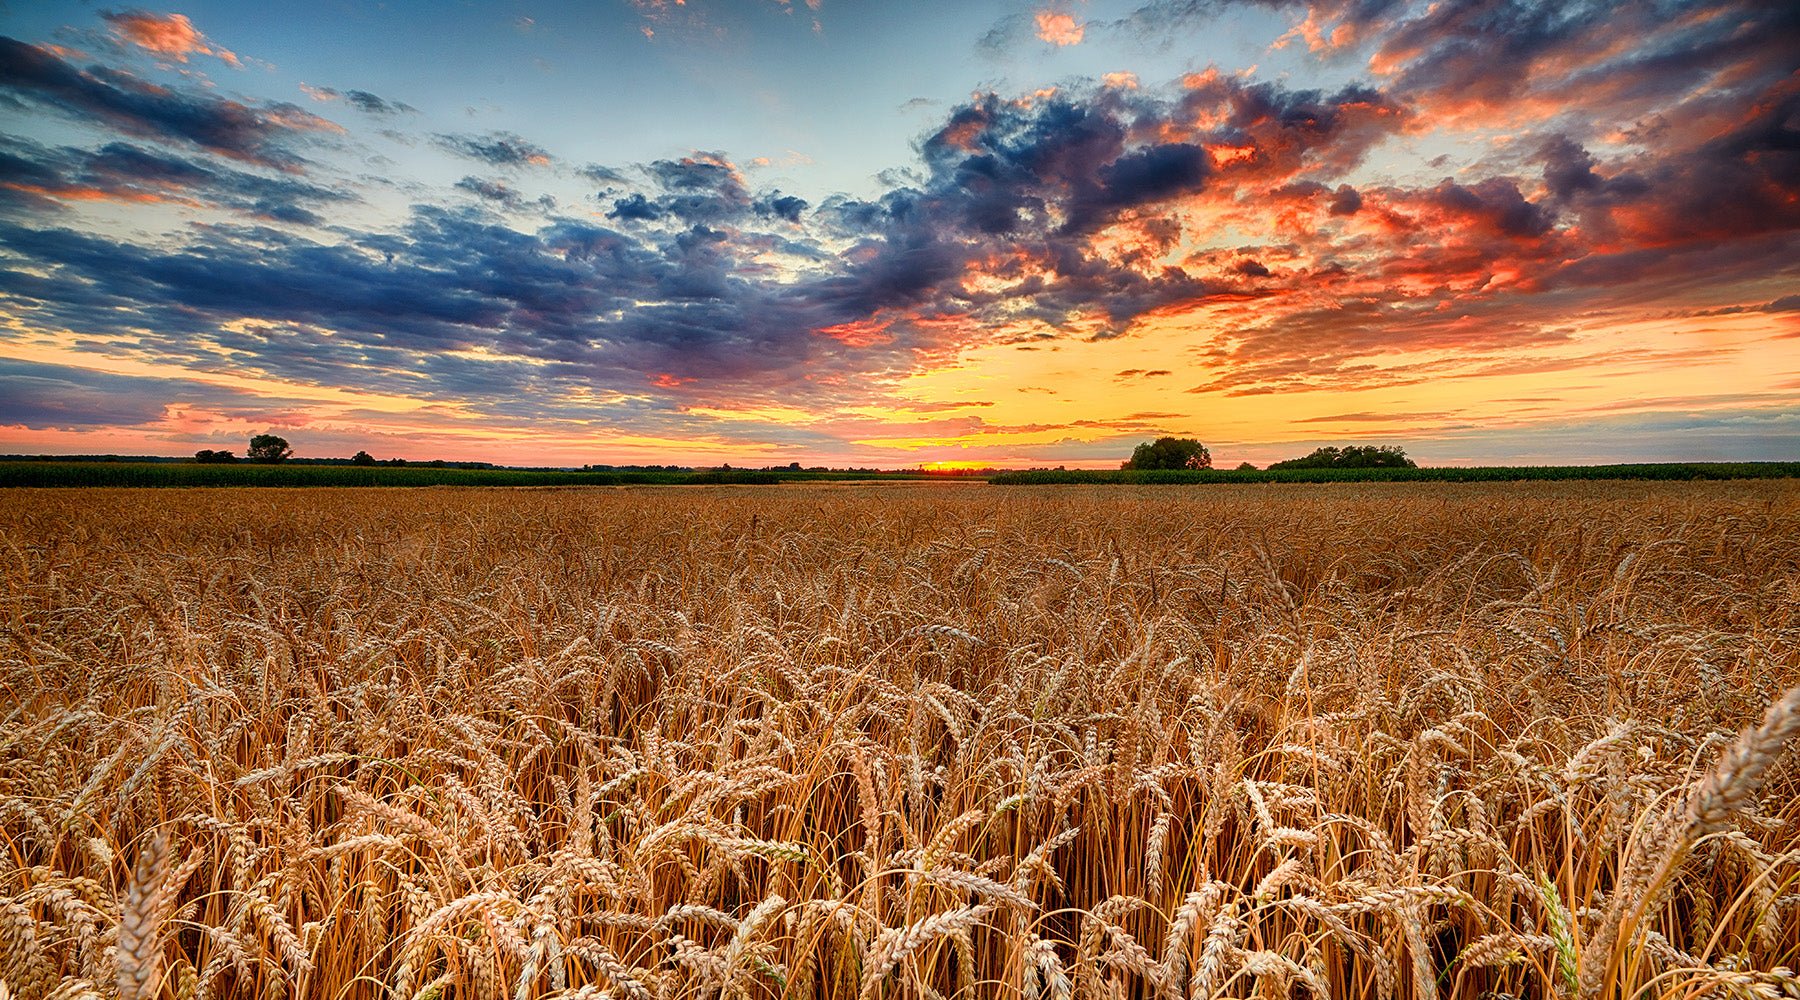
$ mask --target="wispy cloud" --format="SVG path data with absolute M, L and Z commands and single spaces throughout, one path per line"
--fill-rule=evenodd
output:
M 388 116 L 418 113 L 418 109 L 406 103 L 387 99 L 364 90 L 353 89 L 340 91 L 334 88 L 300 83 L 300 89 L 315 101 L 323 103 L 342 101 L 358 110 L 371 115 Z
M 297 170 L 303 161 L 294 148 L 307 134 L 342 132 L 338 125 L 288 103 L 274 102 L 256 105 L 151 83 L 120 69 L 102 66 L 79 69 L 51 49 L 0 37 L 0 93 L 70 117 L 102 124 L 132 136 L 195 146 L 225 157 L 286 170 Z
M 547 166 L 551 161 L 550 153 L 542 147 L 510 132 L 497 131 L 482 135 L 460 134 L 435 134 L 432 139 L 439 147 L 463 157 L 484 162 L 497 167 Z

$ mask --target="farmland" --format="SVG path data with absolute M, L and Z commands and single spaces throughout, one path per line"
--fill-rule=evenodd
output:
M 1593 482 L 947 488 L 916 484 L 580 490 L 10 490 L 1 492 L 0 977 L 12 996 L 439 998 L 1115 997 L 1602 998 L 1800 995 L 1800 684 L 1800 484 L 1776 479 L 1726 482 Z
M 866 469 L 557 469 L 471 468 L 425 464 L 401 466 L 359 466 L 345 463 L 207 464 L 179 461 L 0 461 L 0 487 L 159 487 L 531 487 L 690 485 L 762 485 L 856 481 L 981 480 L 1000 485 L 1199 485 L 1269 483 L 1480 482 L 1620 480 L 1677 481 L 1800 477 L 1800 462 L 1668 463 L 1562 466 L 1363 468 L 1089 470 L 1043 469 L 968 472 L 882 471 Z
M 1251 469 L 1125 469 L 1103 470 L 1034 469 L 1003 472 L 989 478 L 995 485 L 1195 485 L 1231 483 L 1476 482 L 1639 480 L 1664 481 L 1781 478 L 1800 477 L 1800 462 L 1739 462 L 1735 463 L 1658 463 L 1575 466 L 1473 466 Z
M 152 462 L 136 461 L 114 462 L 0 461 L 0 487 L 406 487 L 451 486 L 472 487 L 702 485 L 768 485 L 784 482 L 819 482 L 865 480 L 906 480 L 927 477 L 923 473 L 838 470 L 761 470 L 739 469 L 665 470 L 632 469 L 611 471 L 447 467 L 424 464 L 404 466 L 358 466 L 349 464 L 255 463 L 211 464 L 171 461 Z

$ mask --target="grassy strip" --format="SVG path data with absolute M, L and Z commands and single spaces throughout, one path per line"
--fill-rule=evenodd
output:
M 1112 484 L 1131 485 L 1160 485 L 1236 483 L 1431 482 L 1445 482 L 1591 480 L 1680 480 L 1800 477 L 1800 462 L 1750 462 L 1746 463 L 1676 463 L 1579 466 L 1464 467 L 1259 470 L 1034 470 L 1000 473 L 988 480 L 998 485 Z
M 923 478 L 919 474 L 740 470 L 658 471 L 553 471 L 333 465 L 263 465 L 244 463 L 225 465 L 136 462 L 30 462 L 0 462 L 0 487 L 271 487 L 576 486 L 648 485 L 768 485 L 791 481 L 801 482 Z
M 562 471 L 294 464 L 264 465 L 246 463 L 220 465 L 168 462 L 25 462 L 0 462 L 0 487 L 326 487 L 720 485 L 771 485 L 786 482 L 934 479 L 945 477 L 903 472 L 836 472 L 740 470 L 657 471 Z M 1757 462 L 1753 463 L 1688 463 L 1563 466 L 1254 470 L 1032 470 L 998 473 L 987 480 L 998 485 L 1172 485 L 1226 483 L 1440 482 L 1595 480 L 1704 480 L 1800 477 L 1800 462 Z

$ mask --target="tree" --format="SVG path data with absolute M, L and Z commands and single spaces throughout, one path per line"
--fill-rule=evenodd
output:
M 1348 468 L 1417 468 L 1416 463 L 1405 456 L 1404 449 L 1396 446 L 1327 446 L 1316 450 L 1303 457 L 1270 464 L 1269 470 L 1293 469 Z
M 1257 467 L 1252 463 L 1246 461 L 1241 463 L 1235 467 L 1235 471 L 1257 471 Z
M 226 464 L 235 463 L 238 459 L 230 450 L 216 450 L 204 449 L 195 453 L 195 461 L 202 464 Z
M 1211 457 L 1207 447 L 1197 440 L 1168 437 L 1162 437 L 1154 441 L 1141 444 L 1134 449 L 1131 459 L 1122 464 L 1121 468 L 1131 470 L 1156 469 L 1211 469 Z
M 374 466 L 378 462 L 365 450 L 359 450 L 353 457 L 351 461 L 353 465 L 362 466 Z
M 261 434 L 251 438 L 247 454 L 250 461 L 268 464 L 280 463 L 292 455 L 292 450 L 286 440 L 273 434 Z

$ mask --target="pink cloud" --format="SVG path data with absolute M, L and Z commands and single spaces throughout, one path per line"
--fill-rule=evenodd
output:
M 1038 37 L 1045 42 L 1061 47 L 1079 44 L 1084 38 L 1085 26 L 1069 13 L 1049 10 L 1036 12 L 1035 19 Z
M 211 55 L 236 68 L 241 68 L 239 57 L 229 50 L 213 44 L 195 27 L 186 15 L 174 13 L 159 15 L 144 11 L 126 11 L 102 15 L 121 39 L 159 56 L 177 62 L 186 63 L 191 54 Z

